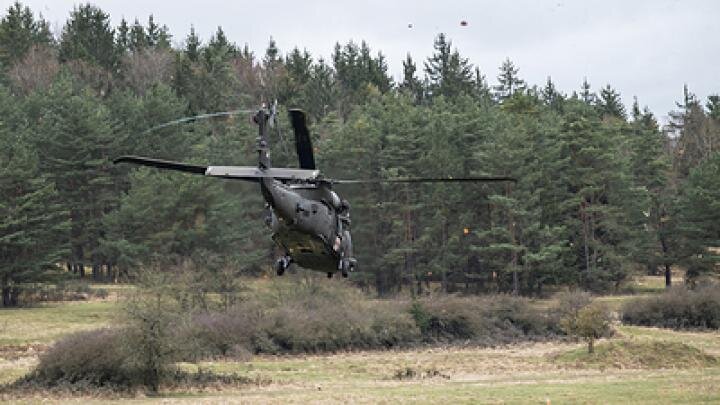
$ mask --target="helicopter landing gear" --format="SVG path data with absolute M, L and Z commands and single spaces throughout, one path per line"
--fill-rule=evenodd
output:
M 348 278 L 349 272 L 351 270 L 349 261 L 346 259 L 342 259 L 340 263 L 340 268 L 342 277 L 344 278 Z
M 278 276 L 282 276 L 286 270 L 291 266 L 292 260 L 289 256 L 283 256 L 276 261 L 274 266 L 276 273 Z
M 355 260 L 357 259 L 352 258 L 346 259 L 344 258 L 340 260 L 339 267 L 341 274 L 343 278 L 347 278 L 349 275 L 349 273 L 355 271 L 357 261 Z

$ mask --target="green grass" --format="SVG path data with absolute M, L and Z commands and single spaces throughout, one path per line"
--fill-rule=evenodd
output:
M 92 301 L 88 302 L 74 302 L 45 304 L 37 307 L 9 309 L 0 309 L 0 346 L 36 344 L 49 344 L 61 336 L 77 331 L 103 327 L 110 324 L 116 313 L 117 303 L 113 301 Z
M 697 348 L 680 342 L 670 341 L 623 340 L 615 340 L 601 343 L 595 347 L 594 353 L 589 353 L 585 347 L 563 353 L 555 359 L 559 361 L 574 364 L 581 367 L 616 368 L 623 369 L 631 368 L 640 369 L 686 368 L 699 367 L 712 367 L 720 365 L 717 358 L 708 354 Z
M 689 332 L 621 325 L 616 338 L 598 343 L 596 357 L 587 357 L 583 343 L 529 343 L 496 348 L 427 347 L 410 350 L 341 353 L 333 355 L 257 356 L 248 361 L 218 361 L 181 365 L 189 372 L 200 368 L 220 373 L 233 373 L 271 383 L 219 389 L 168 392 L 156 398 L 127 398 L 133 402 L 212 403 L 449 403 L 537 403 L 541 404 L 590 403 L 720 403 L 720 365 L 708 356 L 720 357 L 720 332 Z M 111 300 L 44 305 L 36 308 L 0 310 L 0 383 L 9 382 L 30 370 L 38 360 L 35 352 L 23 352 L 23 345 L 47 345 L 67 333 L 112 325 L 118 303 Z M 50 396 L 56 402 L 106 403 L 110 398 L 87 397 L 71 398 Z M 600 298 L 610 305 L 618 305 L 626 299 L 625 295 Z M 412 369 L 411 378 L 397 379 L 397 373 Z M 20 346 L 15 352 L 1 351 L 11 346 Z M 38 393 L 34 400 L 44 399 L 47 393 Z M 28 398 L 14 398 L 19 402 L 27 402 Z M 273 288 L 265 284 L 253 288 Z

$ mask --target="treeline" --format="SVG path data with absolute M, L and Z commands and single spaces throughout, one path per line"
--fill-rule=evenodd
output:
M 108 14 L 90 4 L 75 7 L 58 36 L 51 34 L 48 23 L 18 2 L 8 8 L 0 21 L 0 286 L 5 307 L 15 305 L 23 287 L 67 273 L 112 279 L 131 277 L 139 267 L 197 266 L 218 290 L 230 289 L 237 274 L 260 274 L 268 265 L 274 249 L 261 219 L 262 199 L 251 185 L 111 165 L 112 158 L 127 153 L 215 164 L 253 164 L 255 129 L 245 118 L 206 121 L 145 132 L 148 128 L 189 115 L 254 107 L 277 99 L 281 106 L 304 108 L 308 113 L 319 166 L 332 177 L 358 177 L 508 175 L 520 179 L 513 185 L 344 186 L 340 191 L 353 205 L 353 235 L 361 268 L 352 281 L 385 295 L 406 288 L 419 294 L 438 281 L 446 291 L 540 293 L 548 286 L 577 285 L 598 291 L 616 289 L 634 272 L 665 272 L 670 285 L 673 264 L 687 268 L 688 281 L 717 270 L 720 225 L 720 96 L 699 100 L 687 88 L 667 127 L 661 129 L 652 112 L 635 101 L 627 112 L 618 93 L 609 84 L 595 92 L 586 79 L 573 94 L 560 93 L 549 76 L 544 86 L 527 84 L 509 59 L 503 62 L 493 84 L 440 33 L 435 40 L 433 55 L 423 61 L 404 59 L 402 81 L 392 80 L 385 57 L 364 42 L 337 44 L 329 61 L 297 48 L 283 54 L 272 39 L 261 57 L 229 40 L 221 28 L 205 42 L 193 31 L 179 41 L 150 15 L 145 25 L 136 20 L 112 28 Z M 295 165 L 290 130 L 282 119 L 274 136 L 274 165 Z

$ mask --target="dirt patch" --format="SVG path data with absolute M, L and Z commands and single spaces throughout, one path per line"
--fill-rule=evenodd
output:
M 0 346 L 0 359 L 7 360 L 14 360 L 25 357 L 30 357 L 35 356 L 47 350 L 48 346 L 43 344 L 26 344 L 22 345 L 10 345 Z

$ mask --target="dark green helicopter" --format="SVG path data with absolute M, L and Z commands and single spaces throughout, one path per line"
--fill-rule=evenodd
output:
M 342 180 L 325 178 L 316 168 L 313 151 L 305 115 L 301 110 L 291 109 L 289 115 L 295 136 L 295 143 L 300 169 L 271 167 L 268 128 L 274 123 L 276 107 L 263 107 L 253 115 L 253 121 L 259 126 L 259 135 L 257 139 L 258 166 L 205 166 L 134 156 L 120 156 L 113 163 L 129 163 L 208 176 L 259 183 L 261 192 L 266 202 L 265 222 L 272 230 L 272 238 L 283 252 L 275 264 L 276 273 L 281 276 L 289 266 L 294 263 L 304 268 L 325 272 L 330 279 L 339 270 L 344 278 L 358 266 L 354 256 L 350 228 L 349 203 L 332 190 L 333 184 L 450 182 L 483 182 L 516 181 L 509 177 L 461 177 L 370 179 Z M 229 115 L 236 112 L 210 114 L 178 120 L 173 123 L 221 115 Z M 169 123 L 154 128 L 164 127 Z

